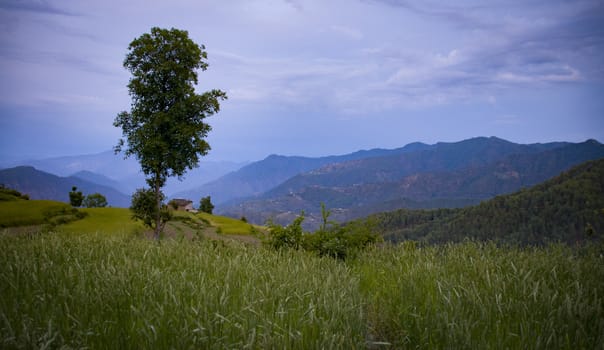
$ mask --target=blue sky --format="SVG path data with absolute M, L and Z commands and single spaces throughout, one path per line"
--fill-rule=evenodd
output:
M 212 126 L 210 160 L 258 160 L 272 153 L 313 156 L 348 153 L 359 149 L 400 147 L 410 142 L 456 141 L 476 136 L 498 136 L 515 142 L 582 141 L 591 137 L 604 142 L 604 6 L 603 0 L 482 0 L 464 1 L 392 0 L 305 0 L 156 1 L 0 0 L 0 156 L 4 158 L 41 157 L 95 153 L 113 148 L 122 133 L 111 125 L 116 115 L 131 105 L 126 87 L 130 75 L 122 66 L 129 42 L 154 26 L 189 30 L 190 38 L 207 48 L 210 68 L 200 74 L 199 92 L 216 87 L 228 93 L 221 112 L 207 120 Z

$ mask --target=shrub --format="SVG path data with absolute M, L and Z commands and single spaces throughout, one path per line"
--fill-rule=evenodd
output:
M 349 245 L 345 238 L 340 230 L 326 231 L 319 230 L 314 233 L 306 234 L 304 238 L 304 249 L 310 251 L 315 252 L 321 256 L 329 256 L 334 258 L 343 259 L 347 258 Z
M 285 227 L 269 222 L 269 236 L 267 244 L 275 249 L 291 248 L 296 249 L 302 248 L 307 251 L 313 252 L 321 256 L 327 256 L 343 260 L 353 255 L 358 251 L 380 240 L 381 236 L 375 232 L 375 226 L 370 221 L 353 223 L 343 226 L 336 226 L 327 220 L 329 213 L 322 205 L 323 219 L 324 223 L 319 230 L 313 233 L 303 233 L 301 225 L 304 219 L 303 214 L 299 216 L 289 225 Z
M 200 203 L 200 211 L 201 211 L 205 213 L 212 214 L 213 212 L 214 206 L 211 201 L 211 197 L 210 196 L 206 196 L 206 197 L 201 198 Z
M 155 230 L 156 228 L 156 218 L 158 207 L 157 209 L 155 193 L 152 189 L 146 189 L 137 189 L 133 196 L 130 209 L 133 213 L 132 217 L 142 221 L 144 225 Z M 162 231 L 164 226 L 172 217 L 171 213 L 166 205 L 162 205 L 159 213 L 160 217 L 160 223 L 159 231 Z M 160 199 L 162 202 L 165 198 L 164 194 L 160 192 Z
M 285 227 L 279 225 L 269 220 L 268 226 L 269 232 L 268 245 L 277 250 L 285 248 L 299 249 L 302 239 L 303 230 L 301 225 L 304 220 L 304 215 L 303 213 L 295 219 L 291 224 Z
M 20 199 L 29 200 L 29 195 L 20 193 L 19 191 L 9 188 L 5 187 L 4 185 L 0 185 L 0 201 L 15 201 Z
M 344 226 L 339 226 L 329 229 L 319 230 L 313 233 L 304 235 L 303 246 L 305 250 L 316 252 L 319 256 L 328 256 L 339 259 L 345 259 L 368 246 L 379 241 L 381 237 L 375 232 L 374 224 L 366 223 L 355 223 Z
M 70 204 L 74 207 L 79 207 L 81 206 L 84 199 L 84 195 L 81 191 L 77 191 L 77 187 L 73 186 L 71 191 L 69 193 Z
M 106 197 L 99 193 L 95 193 L 89 195 L 84 198 L 82 205 L 87 208 L 89 208 L 106 207 L 108 203 L 107 202 Z
M 83 218 L 87 216 L 88 214 L 77 209 L 65 206 L 66 207 L 62 207 L 49 209 L 44 212 L 45 222 L 53 226 L 61 225 L 69 223 Z

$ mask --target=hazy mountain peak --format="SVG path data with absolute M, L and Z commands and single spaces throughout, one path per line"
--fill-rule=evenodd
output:
M 601 143 L 594 139 L 589 139 L 584 142 L 586 144 L 597 145 L 601 145 Z
M 111 206 L 127 207 L 130 203 L 130 197 L 110 187 L 94 183 L 78 177 L 62 177 L 38 170 L 31 166 L 19 166 L 13 168 L 0 170 L 0 183 L 6 186 L 17 190 L 22 193 L 29 195 L 31 199 L 43 199 L 69 202 L 69 193 L 74 185 L 85 195 L 96 193 L 100 193 L 104 195 Z

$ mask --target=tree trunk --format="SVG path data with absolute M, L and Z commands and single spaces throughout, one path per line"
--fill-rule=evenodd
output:
M 159 241 L 160 237 L 160 233 L 162 228 L 161 221 L 161 202 L 160 191 L 161 189 L 159 180 L 156 177 L 155 185 L 155 189 L 156 206 L 157 204 L 156 210 L 155 227 L 154 236 L 155 240 Z

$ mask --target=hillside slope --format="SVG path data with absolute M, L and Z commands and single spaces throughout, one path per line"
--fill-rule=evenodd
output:
M 375 221 L 387 240 L 397 242 L 410 239 L 436 243 L 455 241 L 460 241 L 466 238 L 528 244 L 542 244 L 546 242 L 557 241 L 571 243 L 588 239 L 602 238 L 604 234 L 604 158 L 582 164 L 552 179 L 528 189 L 522 190 L 513 194 L 499 196 L 475 206 L 459 209 L 419 210 L 401 210 L 373 215 L 369 218 Z
M 29 195 L 31 199 L 40 199 L 60 201 L 69 203 L 69 193 L 74 185 L 86 195 L 98 192 L 105 196 L 110 206 L 119 207 L 129 207 L 130 203 L 130 197 L 112 188 L 92 183 L 77 177 L 61 177 L 41 171 L 29 166 L 22 166 L 8 169 L 0 170 L 0 183 L 7 187 L 12 188 Z
M 215 204 L 221 204 L 237 198 L 242 198 L 259 195 L 282 183 L 293 176 L 313 170 L 329 164 L 388 155 L 407 153 L 431 148 L 432 146 L 420 143 L 413 143 L 400 148 L 389 150 L 381 149 L 365 150 L 339 156 L 329 156 L 316 158 L 293 156 L 271 155 L 260 161 L 252 163 L 213 181 L 193 189 L 176 193 L 174 197 L 190 198 L 197 202 L 202 197 L 210 195 Z

